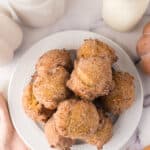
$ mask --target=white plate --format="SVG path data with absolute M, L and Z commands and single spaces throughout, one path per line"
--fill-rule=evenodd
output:
M 109 45 L 116 50 L 117 56 L 119 57 L 119 61 L 115 65 L 116 68 L 120 68 L 123 71 L 127 71 L 135 77 L 136 100 L 133 106 L 120 116 L 114 126 L 113 131 L 113 136 L 108 143 L 104 145 L 104 150 L 119 150 L 128 140 L 131 136 L 135 130 L 139 122 L 141 116 L 143 103 L 143 94 L 142 85 L 137 71 L 134 65 L 129 57 L 122 48 L 121 48 L 116 44 L 110 40 L 98 34 L 86 31 L 65 31 L 67 32 L 62 32 L 54 34 L 40 41 L 28 50 L 28 52 L 23 56 L 19 62 L 13 75 L 9 87 L 8 98 L 9 108 L 13 123 L 17 131 L 24 141 L 31 149 L 36 150 L 50 150 L 48 143 L 42 130 L 31 120 L 26 116 L 22 107 L 22 102 L 21 100 L 23 89 L 30 79 L 30 77 L 33 73 L 35 64 L 39 57 L 48 50 L 58 48 L 74 49 L 78 49 L 84 39 L 92 38 L 96 38 L 105 42 Z M 80 145 L 74 145 L 72 149 L 75 150 L 96 150 L 97 147 L 86 144 Z

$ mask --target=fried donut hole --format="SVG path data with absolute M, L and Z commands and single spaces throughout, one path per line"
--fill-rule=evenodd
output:
M 50 118 L 46 124 L 45 123 L 44 131 L 47 138 L 48 142 L 52 148 L 57 148 L 59 150 L 70 150 L 70 147 L 74 144 L 74 140 L 70 139 L 71 138 L 66 138 L 60 135 L 56 129 L 55 122 L 54 118 L 52 118 L 54 117 Z
M 60 104 L 56 112 L 54 115 L 55 123 L 56 123 L 56 127 L 58 131 L 62 136 L 69 137 L 75 139 L 81 139 L 89 134 L 90 134 L 94 133 L 97 129 L 99 124 L 99 116 L 95 106 L 90 102 L 76 99 L 69 99 L 61 103 Z
M 117 57 L 114 50 L 108 46 L 108 45 L 103 42 L 96 39 L 86 39 L 88 40 L 84 40 L 84 42 L 80 48 L 79 49 L 77 53 L 77 55 L 78 59 L 82 58 L 97 57 L 108 57 L 111 61 L 113 63 L 117 61 Z
M 109 112 L 113 113 L 114 115 L 118 115 L 120 114 L 130 107 L 133 103 L 135 99 L 135 93 L 134 82 L 134 78 L 128 73 L 118 72 L 114 72 L 113 75 L 113 79 L 115 83 L 115 87 L 110 93 L 110 94 L 102 98 L 102 100 L 101 100 L 103 104 L 105 109 Z
M 66 88 L 66 83 L 69 78 L 69 73 L 62 67 L 60 66 L 52 69 L 48 72 L 42 73 L 43 74 L 38 74 L 35 78 L 33 84 L 33 92 L 37 100 L 47 108 L 52 110 L 57 108 L 58 103 L 61 101 L 62 101 L 67 98 L 70 94 L 70 93 L 67 87 Z
M 23 105 L 23 107 L 27 115 L 32 119 L 38 122 L 43 123 L 44 123 L 52 116 L 53 112 L 53 111 L 50 110 L 45 108 L 45 107 L 36 100 L 33 94 L 32 89 L 32 84 L 30 84 L 32 83 L 28 84 L 24 90 L 23 97 L 23 101 L 22 99 Z
M 112 123 L 110 119 L 105 117 L 104 120 L 104 122 L 102 126 L 100 123 L 99 127 L 95 133 L 89 136 L 87 136 L 86 142 L 93 145 L 96 145 L 99 150 L 101 150 L 104 144 L 108 142 L 112 136 Z
M 56 50 L 51 50 L 43 54 L 39 59 L 36 65 L 36 71 L 39 73 L 44 72 L 42 71 L 46 72 L 53 68 L 60 66 L 64 67 L 65 69 L 69 71 L 72 67 L 72 63 L 70 55 L 68 51 L 64 50 L 54 49 Z
M 109 141 L 112 136 L 112 125 L 113 127 L 111 119 L 106 116 L 106 114 L 104 114 L 103 110 L 99 108 L 98 110 L 97 108 L 98 114 L 99 112 L 99 117 L 100 117 L 98 129 L 95 132 L 95 133 L 89 135 L 83 138 L 83 140 L 90 144 L 95 145 L 96 145 L 99 150 L 101 150 L 104 144 Z
M 82 58 L 77 61 L 76 60 L 74 72 L 72 72 L 70 80 L 67 81 L 67 85 L 76 95 L 81 97 L 83 99 L 89 100 L 93 100 L 98 97 L 101 96 L 107 95 L 110 91 L 112 88 L 112 73 L 110 60 L 106 57 L 102 58 L 103 57 L 92 57 L 88 58 L 85 58 L 87 59 Z

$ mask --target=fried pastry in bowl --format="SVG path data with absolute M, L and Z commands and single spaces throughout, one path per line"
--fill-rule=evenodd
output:
M 33 85 L 33 92 L 36 99 L 47 108 L 52 110 L 56 109 L 59 102 L 62 101 L 67 98 L 70 94 L 70 92 L 66 86 L 66 83 L 69 78 L 70 75 L 69 74 L 66 70 L 66 69 L 60 66 L 53 68 L 47 72 L 43 72 L 42 74 L 37 74 L 37 75 L 34 80 Z
M 23 100 L 23 107 L 27 115 L 32 119 L 38 122 L 43 123 L 43 122 L 45 123 L 52 115 L 54 111 L 48 109 L 44 107 L 44 105 L 39 103 L 36 99 L 33 93 L 32 88 L 32 83 L 30 83 L 25 87 L 24 91 L 23 96 L 22 102 Z
M 113 63 L 117 61 L 117 57 L 114 50 L 109 46 L 105 43 L 99 40 L 95 39 L 86 39 L 79 49 L 77 53 L 77 55 L 78 59 L 82 58 L 97 57 L 108 57 L 111 61 Z
M 57 130 L 55 125 L 55 121 L 53 117 L 51 118 L 50 118 L 47 122 L 44 127 L 44 131 L 48 141 L 49 145 L 53 148 L 55 148 L 59 150 L 70 150 L 70 148 L 75 142 L 75 141 L 69 138 L 64 137 L 59 134 Z
M 62 50 L 58 49 L 53 49 L 55 50 L 51 50 L 43 54 L 39 59 L 36 65 L 36 71 L 39 73 L 44 71 L 48 71 L 53 68 L 60 66 L 64 67 L 65 69 L 69 71 L 72 67 L 72 63 L 71 58 L 69 52 L 63 49 Z
M 98 150 L 101 150 L 104 144 L 109 141 L 112 136 L 113 129 L 113 125 L 111 119 L 107 116 L 106 115 L 102 109 L 100 108 L 98 109 L 97 109 L 99 116 L 99 124 L 97 130 L 93 133 L 91 133 L 81 138 L 83 142 L 84 140 L 85 142 L 96 146 Z
M 123 112 L 130 107 L 131 107 L 135 99 L 135 93 L 134 80 L 133 75 L 132 77 L 129 73 L 123 72 L 115 72 L 117 71 L 113 72 L 113 79 L 115 83 L 115 87 L 114 88 L 110 93 L 110 94 L 102 98 L 101 100 L 105 109 L 109 112 L 114 113 L 112 114 L 118 115 Z
M 75 139 L 81 139 L 86 136 L 95 132 L 97 129 L 99 125 L 99 120 L 100 120 L 96 107 L 90 102 L 82 100 L 76 99 L 69 99 L 65 101 L 60 103 L 56 112 L 54 115 L 55 122 L 56 124 L 56 128 L 61 135 L 67 137 L 69 137 Z
M 74 70 L 73 71 L 70 78 L 67 82 L 67 86 L 77 95 L 84 99 L 90 100 L 94 100 L 96 98 L 100 96 L 107 95 L 112 88 L 112 75 L 111 64 L 110 60 L 106 57 L 92 57 L 88 58 L 85 58 L 87 59 L 82 58 L 76 61 Z
M 97 130 L 94 134 L 87 136 L 87 139 L 86 137 L 85 141 L 90 144 L 95 145 L 97 146 L 98 150 L 101 150 L 104 144 L 109 141 L 112 136 L 112 131 L 113 127 L 112 122 L 110 118 L 105 117 L 104 120 L 103 126 L 100 124 Z

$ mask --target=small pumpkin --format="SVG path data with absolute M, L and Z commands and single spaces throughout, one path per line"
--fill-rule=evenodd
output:
M 150 22 L 146 24 L 143 30 L 143 34 L 139 40 L 138 39 L 137 46 L 137 54 L 140 56 L 141 60 L 140 65 L 142 69 L 146 74 L 150 74 Z
M 145 146 L 144 150 L 150 150 L 150 145 L 146 147 Z

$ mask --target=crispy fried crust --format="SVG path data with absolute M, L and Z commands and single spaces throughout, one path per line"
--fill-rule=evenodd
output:
M 91 57 L 89 58 L 85 58 L 87 59 L 82 58 L 75 63 L 75 68 L 71 75 L 71 77 L 67 82 L 67 86 L 77 95 L 84 99 L 90 100 L 94 100 L 96 97 L 106 95 L 109 93 L 112 88 L 112 75 L 111 64 L 108 58 L 95 57 Z
M 112 123 L 110 119 L 105 117 L 104 116 L 104 120 L 103 127 L 100 123 L 98 130 L 93 134 L 89 136 L 87 136 L 86 141 L 90 144 L 96 145 L 98 149 L 101 149 L 106 142 L 109 141 L 112 136 Z
M 53 117 L 51 119 L 50 118 L 46 124 L 45 123 L 44 131 L 47 138 L 48 142 L 52 148 L 56 148 L 60 150 L 70 150 L 70 147 L 74 144 L 74 140 L 70 139 L 71 138 L 66 138 L 60 135 L 59 134 L 57 130 L 56 131 L 55 121 Z
M 60 66 L 52 69 L 48 72 L 43 73 L 36 76 L 33 83 L 33 92 L 37 100 L 47 108 L 50 109 L 56 109 L 59 102 L 64 100 L 64 99 L 68 98 L 68 97 L 70 93 L 67 87 L 66 86 L 66 82 L 69 78 L 69 74 L 64 68 Z
M 108 96 L 105 96 L 102 100 L 104 107 L 107 111 L 112 112 L 114 114 L 119 114 L 126 110 L 128 108 L 132 105 L 135 99 L 135 92 L 134 83 L 134 79 L 130 74 L 121 72 L 114 72 L 113 75 L 113 79 L 115 82 L 115 87 Z
M 84 41 L 84 42 L 77 52 L 77 58 L 74 64 L 74 69 L 72 72 L 72 63 L 70 55 L 66 50 L 62 50 L 56 49 L 49 51 L 41 56 L 38 61 L 35 68 L 36 70 L 29 85 L 25 89 L 23 95 L 23 106 L 25 111 L 29 117 L 38 122 L 45 122 L 44 131 L 50 146 L 59 150 L 70 150 L 70 147 L 74 144 L 76 139 L 80 139 L 90 144 L 96 145 L 98 149 L 101 149 L 106 142 L 112 137 L 112 130 L 113 126 L 112 121 L 106 114 L 105 112 L 110 112 L 117 116 L 131 106 L 135 98 L 133 77 L 127 73 L 118 72 L 114 71 L 112 74 L 112 64 L 117 61 L 117 57 L 113 49 L 103 42 L 96 39 L 89 39 Z M 97 99 L 95 106 L 91 101 L 95 100 L 96 97 Z M 75 95 L 71 95 L 70 88 Z M 102 109 L 101 109 L 103 105 L 104 112 Z
M 45 122 L 52 116 L 53 112 L 53 111 L 47 109 L 41 104 L 37 101 L 36 100 L 32 92 L 32 85 L 31 83 L 27 85 L 24 91 L 23 96 L 23 101 L 22 99 L 24 109 L 27 115 L 34 120 L 38 122 Z
M 44 71 L 48 71 L 53 68 L 60 66 L 64 67 L 65 68 L 69 71 L 72 67 L 72 64 L 70 55 L 68 51 L 64 50 L 54 49 L 56 50 L 51 50 L 43 54 L 39 59 L 36 65 L 36 71 L 39 73 Z
M 111 48 L 105 43 L 96 39 L 86 39 L 88 40 L 84 40 L 84 42 L 78 51 L 77 55 L 78 59 L 82 58 L 97 57 L 108 57 L 110 58 L 112 63 L 113 63 L 117 61 L 117 57 L 114 50 Z
M 80 100 L 74 99 L 69 99 L 59 104 L 57 112 L 54 114 L 55 124 L 56 122 L 56 127 L 59 133 L 64 136 L 73 138 L 81 138 L 86 136 L 89 134 L 93 133 L 97 130 L 99 123 L 99 116 L 95 106 L 91 103 L 87 101 Z

